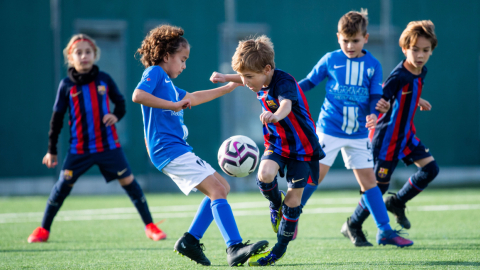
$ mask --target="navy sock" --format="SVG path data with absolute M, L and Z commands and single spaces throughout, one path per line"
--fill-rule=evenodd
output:
M 439 168 L 436 161 L 432 161 L 425 166 L 419 169 L 415 174 L 411 176 L 402 188 L 397 194 L 397 198 L 404 204 L 413 198 L 425 189 L 432 180 L 437 176 L 439 172 Z
M 302 196 L 301 203 L 302 209 L 306 204 L 307 202 L 315 191 L 317 190 L 318 186 L 319 185 L 313 185 L 307 184 L 304 189 Z
M 46 206 L 41 226 L 48 231 L 50 231 L 51 225 L 53 220 L 63 203 L 65 199 L 69 194 L 73 188 L 62 178 L 60 178 L 55 185 L 52 190 L 48 200 Z
M 136 180 L 134 179 L 129 185 L 123 186 L 122 187 L 126 192 L 130 198 L 132 202 L 136 208 L 142 219 L 145 225 L 152 223 L 153 221 L 151 214 L 149 210 L 147 202 L 143 192 L 140 186 Z
M 281 205 L 282 201 L 281 200 L 281 194 L 279 190 L 276 177 L 274 179 L 271 183 L 265 183 L 260 181 L 257 175 L 256 181 L 261 193 L 264 197 L 270 201 L 270 207 L 276 209 L 278 209 Z
M 291 208 L 284 204 L 283 205 L 283 216 L 279 226 L 279 229 L 277 235 L 277 243 L 272 249 L 272 253 L 276 255 L 278 258 L 282 257 L 286 250 L 289 242 L 292 240 L 299 217 L 301 213 L 301 206 Z
M 189 229 L 188 232 L 194 237 L 198 240 L 202 238 L 204 234 L 214 219 L 211 206 L 211 201 L 209 197 L 205 196 L 200 205 Z
M 350 219 L 350 224 L 348 225 L 352 225 L 355 227 L 361 227 L 364 222 L 368 217 L 370 214 L 370 212 L 366 205 L 366 204 L 362 196 L 354 212 L 351 216 Z
M 240 236 L 231 208 L 226 199 L 218 199 L 211 202 L 211 207 L 214 218 L 227 246 L 228 247 L 242 242 L 242 238 Z
M 377 185 L 376 187 L 366 190 L 362 196 L 369 210 L 373 217 L 378 229 L 384 231 L 391 230 L 389 223 L 389 219 L 386 207 L 382 197 L 382 193 Z

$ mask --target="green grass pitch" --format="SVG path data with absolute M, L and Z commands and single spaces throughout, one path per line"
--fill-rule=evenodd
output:
M 72 196 L 68 198 L 54 221 L 48 243 L 27 244 L 27 237 L 40 223 L 47 197 L 0 197 L 0 269 L 21 269 L 25 268 L 44 269 L 197 269 L 204 268 L 173 252 L 173 244 L 188 228 L 202 197 L 198 192 L 187 197 L 182 194 L 146 194 L 155 221 L 166 220 L 160 227 L 168 234 L 168 239 L 156 243 L 145 237 L 143 224 L 127 196 Z M 415 242 L 414 246 L 402 249 L 391 246 L 380 246 L 356 248 L 340 233 L 340 228 L 355 207 L 359 198 L 358 191 L 316 191 L 300 218 L 298 239 L 290 243 L 286 256 L 275 265 L 281 269 L 475 269 L 480 268 L 480 188 L 471 189 L 427 190 L 408 204 L 407 216 L 413 224 L 407 236 Z M 243 240 L 257 241 L 264 239 L 269 241 L 271 247 L 276 241 L 276 236 L 271 229 L 267 201 L 258 193 L 236 193 L 228 196 Z M 207 248 L 205 252 L 212 263 L 211 269 L 227 269 L 225 244 L 216 226 L 213 222 L 202 241 Z M 364 226 L 368 240 L 375 244 L 376 227 L 370 217 Z M 390 216 L 391 224 L 395 225 L 394 217 Z

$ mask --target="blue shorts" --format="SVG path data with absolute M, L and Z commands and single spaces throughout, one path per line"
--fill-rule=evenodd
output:
M 98 153 L 76 154 L 68 153 L 63 164 L 61 175 L 65 180 L 72 184 L 83 174 L 94 165 L 98 166 L 107 183 L 108 182 L 117 179 L 124 178 L 131 175 L 131 170 L 124 153 L 121 148 L 116 148 L 118 149 L 109 150 Z
M 279 172 L 281 176 L 285 176 L 284 170 L 287 169 L 287 173 L 286 177 L 288 188 L 304 188 L 308 183 L 312 183 L 318 186 L 319 173 L 320 169 L 318 160 L 306 161 L 301 161 L 284 157 L 274 152 L 268 152 L 267 150 L 268 155 L 264 154 L 262 157 L 262 160 L 271 160 L 276 162 L 279 166 Z
M 399 161 L 398 159 L 393 159 L 395 160 L 389 161 L 379 159 L 374 155 L 374 171 L 378 182 L 389 182 L 394 171 Z M 428 148 L 423 145 L 421 140 L 418 145 L 415 147 L 411 153 L 402 159 L 402 160 L 407 167 L 415 162 L 415 161 L 432 156 Z

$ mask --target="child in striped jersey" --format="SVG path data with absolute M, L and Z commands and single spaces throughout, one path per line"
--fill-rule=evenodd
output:
M 70 115 L 69 119 L 70 129 L 70 148 L 63 164 L 59 179 L 53 188 L 47 203 L 41 227 L 37 228 L 28 238 L 28 242 L 45 242 L 49 239 L 50 228 L 55 216 L 72 189 L 76 180 L 94 165 L 97 165 L 107 182 L 117 179 L 137 209 L 145 225 L 146 236 L 156 241 L 166 238 L 166 234 L 157 227 L 153 222 L 143 191 L 133 175 L 120 144 L 115 125 L 125 114 L 125 101 L 111 77 L 106 73 L 99 70 L 98 66 L 93 64 L 100 58 L 100 50 L 93 39 L 84 34 L 78 34 L 73 36 L 64 51 L 65 60 L 68 65 L 68 76 L 61 81 L 58 90 L 50 126 L 48 151 L 42 162 L 49 168 L 53 168 L 58 164 L 57 157 L 57 143 L 59 134 L 62 128 L 64 116 L 68 109 Z M 112 114 L 110 111 L 110 99 L 116 105 Z

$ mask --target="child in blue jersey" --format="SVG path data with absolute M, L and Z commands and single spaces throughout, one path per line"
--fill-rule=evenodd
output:
M 69 67 L 68 76 L 61 81 L 58 90 L 50 126 L 48 151 L 42 162 L 49 168 L 54 168 L 57 164 L 57 150 L 56 146 L 59 134 L 62 128 L 64 116 L 68 109 L 70 115 L 69 120 L 71 138 L 69 151 L 65 159 L 59 179 L 53 188 L 47 203 L 41 227 L 37 228 L 28 238 L 28 242 L 44 242 L 48 240 L 51 225 L 55 216 L 72 189 L 74 184 L 78 178 L 94 165 L 97 165 L 107 182 L 117 179 L 128 195 L 137 209 L 145 225 L 145 231 L 148 237 L 156 241 L 166 238 L 166 234 L 159 229 L 153 222 L 145 197 L 142 190 L 132 173 L 120 144 L 114 124 L 120 120 L 125 114 L 125 101 L 114 82 L 108 74 L 99 70 L 94 63 L 99 59 L 100 51 L 93 39 L 83 34 L 73 36 L 64 51 L 65 60 Z M 109 105 L 110 99 L 115 105 L 114 112 L 110 113 Z
M 371 151 L 371 145 L 368 138 L 368 129 L 375 128 L 378 112 L 375 108 L 382 95 L 382 69 L 380 63 L 367 50 L 363 49 L 364 44 L 368 42 L 367 26 L 368 22 L 366 9 L 360 12 L 350 11 L 339 19 L 337 36 L 341 49 L 328 53 L 322 57 L 305 79 L 299 83 L 303 91 L 309 91 L 327 77 L 326 94 L 317 124 L 317 134 L 326 157 L 320 161 L 320 174 L 319 183 L 323 180 L 333 163 L 340 149 L 347 169 L 352 169 L 360 186 L 365 208 L 373 214 L 378 229 L 377 240 L 378 244 L 390 244 L 402 247 L 412 245 L 412 241 L 402 238 L 390 227 L 388 214 L 382 198 L 382 191 L 377 185 L 373 169 L 373 159 Z M 345 237 L 349 238 L 355 246 L 372 246 L 363 233 L 361 226 L 353 226 L 351 222 L 355 218 L 355 214 L 344 223 L 341 231 Z M 307 185 L 304 191 L 302 199 L 302 207 L 306 204 L 313 192 L 317 189 L 317 185 Z
M 190 53 L 190 46 L 188 42 L 183 36 L 184 32 L 182 28 L 166 25 L 162 25 L 150 31 L 137 52 L 141 55 L 141 62 L 146 68 L 140 81 L 133 94 L 133 101 L 142 105 L 145 138 L 150 158 L 154 165 L 173 180 L 184 194 L 188 195 L 191 190 L 199 190 L 206 195 L 188 231 L 175 243 L 174 250 L 203 265 L 210 265 L 210 262 L 203 252 L 203 245 L 199 241 L 214 219 L 227 245 L 227 259 L 230 266 L 239 266 L 244 264 L 249 257 L 262 251 L 268 246 L 268 241 L 260 241 L 254 244 L 243 244 L 231 208 L 226 199 L 230 187 L 226 180 L 212 168 L 209 164 L 198 157 L 192 151 L 192 147 L 186 142 L 188 135 L 188 130 L 183 121 L 183 110 L 212 100 L 233 91 L 239 84 L 233 83 L 214 89 L 189 93 L 175 86 L 171 80 L 179 76 L 186 67 L 185 63 Z
M 263 130 L 266 148 L 260 164 L 257 179 L 257 184 L 261 192 L 270 202 L 270 210 L 272 226 L 278 241 L 272 249 L 264 253 L 253 256 L 249 259 L 249 266 L 261 266 L 272 265 L 283 257 L 292 238 L 301 212 L 301 199 L 304 187 L 310 182 L 316 183 L 319 176 L 319 167 L 318 162 L 324 155 L 315 132 L 315 124 L 311 117 L 307 101 L 302 91 L 295 80 L 290 74 L 275 68 L 273 44 L 267 36 L 260 37 L 240 42 L 232 59 L 232 67 L 238 74 L 227 74 L 213 73 L 210 80 L 215 83 L 228 81 L 243 83 L 253 91 L 257 93 L 257 98 L 261 103 L 263 111 L 259 118 L 263 125 Z M 284 177 L 284 169 L 287 169 L 286 179 L 288 184 L 288 190 L 286 194 L 278 189 L 277 178 L 277 173 Z
M 438 42 L 434 30 L 432 21 L 411 21 L 399 39 L 399 44 L 406 58 L 397 65 L 385 82 L 383 88 L 383 95 L 377 106 L 387 113 L 380 115 L 376 128 L 369 133 L 372 140 L 375 165 L 374 169 L 377 180 L 382 187 L 382 194 L 388 190 L 389 182 L 399 160 L 403 161 L 407 166 L 413 164 L 418 167 L 418 171 L 410 177 L 403 187 L 395 194 L 386 198 L 385 202 L 387 209 L 395 215 L 397 221 L 402 227 L 409 229 L 411 225 L 405 214 L 405 204 L 426 188 L 439 172 L 439 168 L 431 153 L 416 136 L 416 131 L 413 121 L 417 107 L 425 111 L 431 111 L 431 106 L 429 102 L 421 98 L 422 91 L 427 70 L 425 66 Z M 368 212 L 362 210 L 363 199 L 356 208 L 355 226 L 360 226 L 368 216 Z

